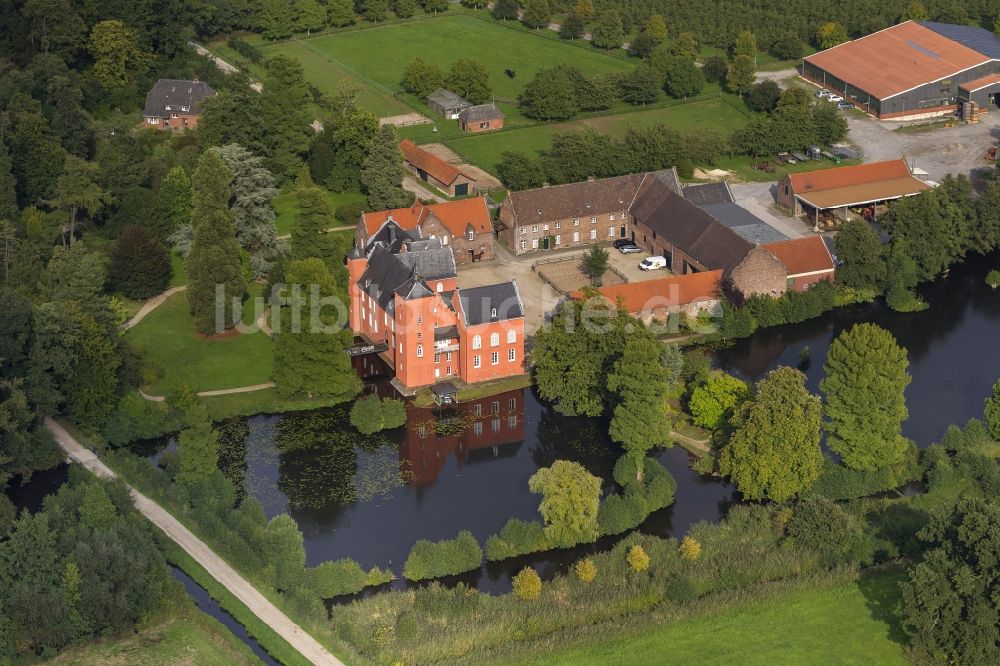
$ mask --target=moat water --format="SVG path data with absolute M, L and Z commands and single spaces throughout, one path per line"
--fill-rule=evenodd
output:
M 468 425 L 459 434 L 437 434 L 431 424 L 445 413 L 409 406 L 406 427 L 365 438 L 349 425 L 346 406 L 313 412 L 258 416 L 222 424 L 224 471 L 262 504 L 268 517 L 287 511 L 303 529 L 309 566 L 330 559 L 352 557 L 364 567 L 391 566 L 398 576 L 411 546 L 419 539 L 448 539 L 467 529 L 482 543 L 510 518 L 537 519 L 539 497 L 528 492 L 528 479 L 536 470 L 560 459 L 576 460 L 612 487 L 611 470 L 621 450 L 609 439 L 605 420 L 563 417 L 526 388 L 459 405 L 456 415 Z M 905 392 L 910 415 L 902 430 L 922 447 L 936 441 L 948 426 L 982 416 L 983 400 L 1000 374 L 1000 294 L 983 283 L 986 271 L 1000 264 L 997 254 L 988 259 L 974 258 L 921 292 L 931 308 L 921 313 L 901 314 L 888 310 L 883 303 L 843 308 L 802 324 L 763 330 L 712 354 L 716 367 L 753 381 L 779 365 L 799 366 L 807 375 L 809 388 L 816 392 L 831 339 L 857 322 L 874 322 L 892 332 L 909 353 L 912 382 Z M 690 470 L 687 452 L 676 447 L 653 452 L 678 482 L 675 504 L 650 516 L 640 530 L 660 536 L 681 536 L 694 522 L 719 520 L 741 497 L 725 480 L 699 476 Z M 587 551 L 606 549 L 615 541 L 612 537 L 590 546 L 535 555 L 483 566 L 480 570 L 451 578 L 493 593 L 509 590 L 511 575 L 529 563 L 545 577 L 564 570 Z M 357 365 L 370 391 L 389 394 L 382 368 L 370 360 Z M 136 450 L 155 458 L 174 444 L 169 438 L 137 446 Z M 808 345 L 811 361 L 801 365 L 799 352 Z M 35 499 L 40 490 L 16 490 Z M 40 485 L 53 483 L 41 475 Z M 391 585 L 406 587 L 401 578 Z

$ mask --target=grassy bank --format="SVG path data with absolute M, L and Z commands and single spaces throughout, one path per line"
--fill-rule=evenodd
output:
M 197 608 L 179 582 L 171 581 L 162 608 L 144 622 L 137 630 L 118 637 L 96 639 L 67 649 L 54 659 L 45 663 L 54 665 L 103 666 L 126 663 L 131 666 L 222 666 L 260 664 L 261 662 L 248 647 L 217 621 Z
M 273 657 L 286 666 L 308 666 L 310 662 L 254 614 L 189 555 L 171 541 L 165 550 L 167 560 L 182 570 L 200 585 L 207 590 L 211 597 L 219 602 L 224 609 L 246 628 L 249 634 Z
M 272 201 L 272 206 L 276 214 L 275 224 L 278 236 L 290 235 L 297 213 L 297 206 L 294 192 L 286 192 L 275 197 Z M 360 193 L 333 193 L 323 187 L 323 191 L 327 196 L 332 208 L 335 212 L 338 207 L 350 203 L 356 203 L 367 206 L 367 197 Z M 358 220 L 353 220 L 343 223 L 336 221 L 337 225 L 354 225 Z
M 905 576 L 899 571 L 879 571 L 864 575 L 860 579 L 731 604 L 716 612 L 706 613 L 634 635 L 625 635 L 527 660 L 518 659 L 517 663 L 553 666 L 564 664 L 576 666 L 643 663 L 712 664 L 737 664 L 769 666 L 776 664 L 909 665 L 903 649 L 903 635 L 892 610 L 900 598 L 898 584 Z

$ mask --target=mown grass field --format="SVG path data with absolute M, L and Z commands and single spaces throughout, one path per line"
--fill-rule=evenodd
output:
M 855 665 L 904 666 L 910 663 L 903 652 L 904 637 L 893 612 L 899 597 L 898 583 L 904 578 L 903 572 L 882 572 L 861 577 L 861 581 L 842 583 L 825 589 L 800 591 L 767 599 L 747 601 L 717 613 L 693 618 L 639 635 L 612 639 L 541 657 L 529 663 L 537 665 L 607 666 L 614 664 L 676 664 L 764 666 L 813 664 L 846 666 Z
M 417 57 L 437 64 L 446 71 L 456 59 L 469 58 L 479 61 L 487 68 L 496 97 L 515 98 L 540 68 L 571 63 L 590 75 L 603 71 L 624 71 L 633 66 L 624 60 L 606 55 L 588 46 L 576 46 L 468 15 L 447 13 L 435 18 L 338 32 L 300 41 L 282 42 L 265 48 L 266 53 L 282 51 L 301 58 L 307 78 L 320 88 L 321 77 L 338 77 L 328 71 L 335 67 L 320 56 L 306 60 L 301 54 L 307 50 L 321 51 L 391 90 L 400 90 L 400 79 L 407 64 Z M 516 76 L 513 80 L 505 75 L 505 69 L 515 70 Z
M 146 357 L 163 371 L 162 379 L 144 389 L 149 393 L 161 395 L 176 382 L 183 382 L 196 391 L 224 389 L 260 384 L 269 381 L 273 363 L 273 347 L 271 339 L 262 332 L 247 334 L 230 333 L 219 337 L 203 337 L 196 332 L 193 319 L 189 313 L 186 294 L 182 292 L 172 296 L 126 333 L 125 338 L 134 347 L 143 351 Z M 244 306 L 244 322 L 249 323 L 254 319 L 253 298 L 262 294 L 263 286 L 254 284 L 250 288 L 251 298 Z
M 665 107 L 574 120 L 562 123 L 540 125 L 451 139 L 447 144 L 481 167 L 495 172 L 503 151 L 518 151 L 536 155 L 549 147 L 551 136 L 555 133 L 587 128 L 616 137 L 622 137 L 629 128 L 643 128 L 658 124 L 662 124 L 683 132 L 713 129 L 728 134 L 745 123 L 749 113 L 740 109 L 738 103 L 730 103 L 719 96 L 697 101 Z M 709 95 L 714 91 L 706 87 Z

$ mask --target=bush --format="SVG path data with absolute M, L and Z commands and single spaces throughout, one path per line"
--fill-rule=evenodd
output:
M 107 442 L 113 446 L 121 446 L 142 439 L 150 439 L 158 436 L 163 432 L 169 409 L 165 403 L 144 400 L 137 392 L 131 392 L 122 397 L 104 425 L 102 433 Z
M 824 462 L 820 477 L 807 492 L 808 495 L 823 497 L 834 500 L 844 500 L 860 498 L 898 487 L 921 477 L 921 468 L 918 462 L 916 449 L 912 445 L 903 464 L 874 471 L 853 470 L 827 459 Z
M 697 586 L 693 580 L 688 576 L 681 574 L 676 574 L 668 579 L 665 593 L 667 598 L 677 604 L 682 605 L 692 602 L 698 598 L 698 591 Z
M 519 599 L 528 601 L 538 599 L 540 595 L 542 586 L 542 582 L 536 571 L 530 567 L 524 567 L 513 579 L 513 592 Z
M 1000 270 L 993 269 L 989 271 L 986 277 L 986 284 L 995 289 L 1000 287 Z
M 685 536 L 681 542 L 679 549 L 682 559 L 690 561 L 694 561 L 700 559 L 702 548 L 700 542 L 690 536 Z
M 235 37 L 231 37 L 227 40 L 227 44 L 231 49 L 255 64 L 260 64 L 263 59 L 263 53 L 257 48 L 241 39 Z
M 483 553 L 474 536 L 469 531 L 462 531 L 453 539 L 447 539 L 435 542 L 423 539 L 416 542 L 410 552 L 405 563 L 403 573 L 407 579 L 417 581 L 462 573 L 481 567 Z
M 328 598 L 360 592 L 365 586 L 367 581 L 366 575 L 361 567 L 355 560 L 348 558 L 335 561 L 325 561 L 313 568 L 307 570 L 308 585 L 319 597 Z
M 598 513 L 598 530 L 602 536 L 622 533 L 638 526 L 653 512 L 669 505 L 673 502 L 676 489 L 676 482 L 666 469 L 655 459 L 645 458 L 642 484 L 635 481 L 634 463 L 624 460 L 625 455 L 616 463 L 614 475 L 619 482 L 629 479 L 623 494 L 610 494 L 601 503 Z
M 626 560 L 632 570 L 637 573 L 643 572 L 648 570 L 650 562 L 649 557 L 641 545 L 635 544 L 629 548 Z
M 590 558 L 578 561 L 574 567 L 574 571 L 578 579 L 582 582 L 589 583 L 595 580 L 597 573 L 597 567 Z
M 803 500 L 794 507 L 792 516 L 787 527 L 787 535 L 797 546 L 813 551 L 827 567 L 831 567 L 843 563 L 866 564 L 871 562 L 874 554 L 874 539 L 860 519 L 849 513 L 832 501 L 825 498 L 816 497 Z
M 350 410 L 350 422 L 361 434 L 370 435 L 383 430 L 396 428 L 400 427 L 406 423 L 406 416 L 405 405 L 402 400 L 389 398 L 379 398 L 375 393 L 357 399 Z
M 702 72 L 707 82 L 721 83 L 725 81 L 728 68 L 725 58 L 721 56 L 711 56 L 703 62 Z
M 333 216 L 339 221 L 346 224 L 355 224 L 359 220 L 365 209 L 365 205 L 360 202 L 351 202 L 340 205 L 336 208 Z
M 144 300 L 166 291 L 171 275 L 170 257 L 157 236 L 144 226 L 130 225 L 123 229 L 112 250 L 109 271 L 109 283 L 129 299 Z
M 496 561 L 521 555 L 543 551 L 552 547 L 545 536 L 543 525 L 537 521 L 524 521 L 513 518 L 507 521 L 497 535 L 491 535 L 487 540 L 485 546 L 485 553 L 487 561 Z

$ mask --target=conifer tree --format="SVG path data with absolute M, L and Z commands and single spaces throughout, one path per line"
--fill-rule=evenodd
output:
M 12 172 L 12 163 L 8 152 L 3 142 L 0 140 L 0 219 L 13 220 L 18 212 L 16 197 L 16 181 Z
M 160 219 L 160 223 L 153 228 L 162 239 L 166 239 L 184 225 L 189 225 L 191 221 L 192 203 L 192 188 L 190 179 L 183 167 L 178 165 L 171 168 L 162 181 L 157 197 Z
M 195 484 L 209 479 L 218 471 L 219 437 L 218 433 L 213 427 L 207 412 L 203 406 L 199 404 L 188 410 L 188 419 L 191 425 L 179 433 L 178 444 L 179 469 L 176 480 L 185 484 Z
M 291 258 L 295 260 L 313 258 L 320 258 L 340 286 L 346 284 L 347 275 L 344 260 L 350 239 L 347 234 L 327 233 L 327 229 L 335 226 L 335 220 L 329 199 L 322 189 L 314 186 L 296 190 L 296 199 L 298 211 L 291 233 L 292 237 Z
M 232 215 L 228 208 L 230 194 L 228 183 L 232 175 L 215 151 L 208 151 L 200 157 L 194 176 L 192 224 L 194 229 L 194 240 L 187 261 L 189 284 L 187 291 L 191 314 L 194 316 L 197 330 L 204 334 L 216 333 L 234 326 L 238 320 L 232 300 L 242 298 L 246 290 L 240 255 L 240 248 L 235 236 Z M 216 285 L 221 285 L 222 304 L 216 302 Z M 221 316 L 217 319 L 217 309 Z
M 260 122 L 266 130 L 263 142 L 268 169 L 280 180 L 295 178 L 314 133 L 310 125 L 313 120 L 309 110 L 313 100 L 305 81 L 301 64 L 292 57 L 280 54 L 268 59 L 266 67 L 267 75 L 260 98 L 261 112 Z
M 404 176 L 402 161 L 402 154 L 398 147 L 398 142 L 394 128 L 390 125 L 383 125 L 368 151 L 361 174 L 361 179 L 368 197 L 370 209 L 378 211 L 407 206 L 411 203 L 413 197 L 400 187 Z
M 353 398 L 360 390 L 361 384 L 344 350 L 353 342 L 353 334 L 344 327 L 347 308 L 340 289 L 320 258 L 309 258 L 292 261 L 285 271 L 285 303 L 281 308 L 280 325 L 276 339 L 273 378 L 279 394 L 285 397 L 308 397 L 340 402 Z M 339 300 L 343 307 L 332 306 L 330 300 Z

